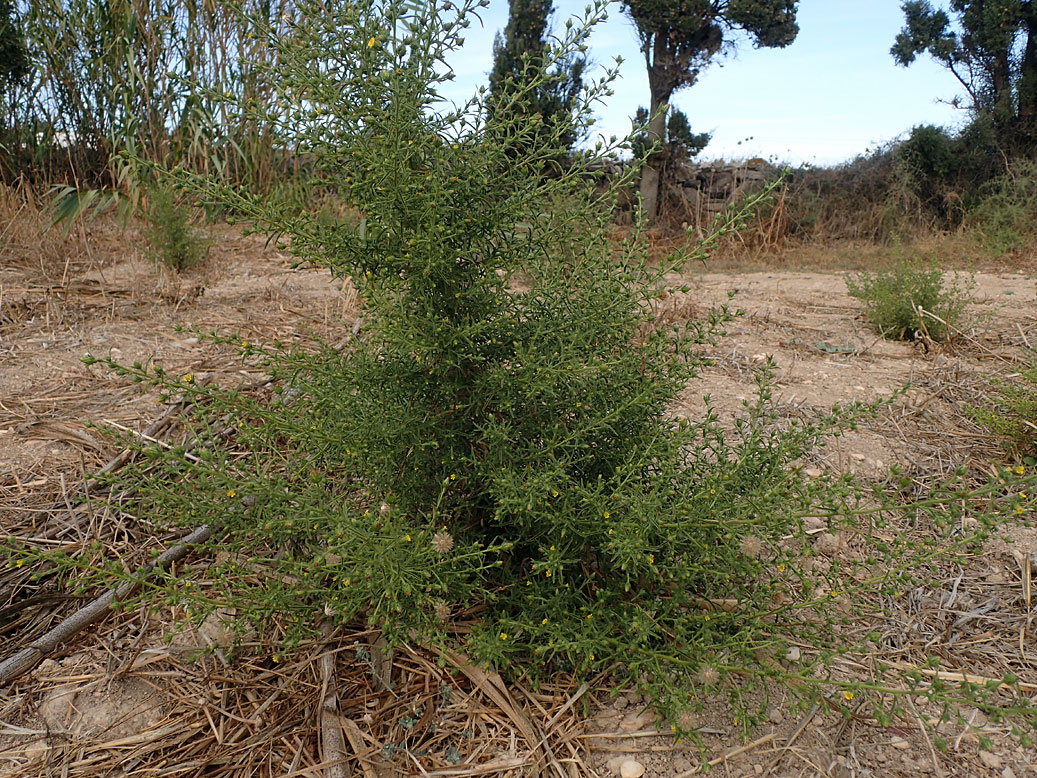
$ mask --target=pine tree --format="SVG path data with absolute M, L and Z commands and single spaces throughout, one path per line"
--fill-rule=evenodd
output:
M 489 81 L 491 97 L 488 105 L 489 121 L 515 121 L 538 113 L 542 120 L 538 131 L 530 135 L 527 143 L 531 146 L 541 145 L 570 148 L 579 140 L 571 118 L 572 108 L 582 85 L 586 58 L 569 55 L 552 64 L 547 38 L 552 7 L 550 0 L 510 0 L 509 21 L 503 33 L 498 33 L 494 45 L 494 62 Z M 540 70 L 547 70 L 549 78 L 541 84 L 529 86 Z

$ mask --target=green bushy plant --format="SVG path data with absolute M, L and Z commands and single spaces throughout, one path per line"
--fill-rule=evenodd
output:
M 352 279 L 365 306 L 358 335 L 336 344 L 259 344 L 213 334 L 271 376 L 274 398 L 169 373 L 159 365 L 104 363 L 119 374 L 193 402 L 186 444 L 143 447 L 141 460 L 101 479 L 122 495 L 127 526 L 214 528 L 204 587 L 184 567 L 148 580 L 149 598 L 186 605 L 199 620 L 219 605 L 235 604 L 244 618 L 283 630 L 287 649 L 326 622 L 378 629 L 391 645 L 406 640 L 464 646 L 474 660 L 529 680 L 564 671 L 585 680 L 605 671 L 648 692 L 681 734 L 690 734 L 704 699 L 725 694 L 742 726 L 749 727 L 766 712 L 766 681 L 779 679 L 795 694 L 839 708 L 865 690 L 883 722 L 902 710 L 896 699 L 948 692 L 914 677 L 902 682 L 880 664 L 867 682 L 847 678 L 836 663 L 860 641 L 851 625 L 908 587 L 914 569 L 973 546 L 977 535 L 951 536 L 965 512 L 981 516 L 980 532 L 1015 514 L 1027 502 L 1000 480 L 971 491 L 959 479 L 910 504 L 911 520 L 930 529 L 931 546 L 882 529 L 910 481 L 897 473 L 872 489 L 839 475 L 805 480 L 796 463 L 820 440 L 855 422 L 867 409 L 855 407 L 790 427 L 769 410 L 770 367 L 760 371 L 758 395 L 730 425 L 711 411 L 691 420 L 672 415 L 672 403 L 696 373 L 705 346 L 730 314 L 721 309 L 704 323 L 667 323 L 652 317 L 666 280 L 689 256 L 651 263 L 641 232 L 617 244 L 610 230 L 612 192 L 596 197 L 590 167 L 613 143 L 579 155 L 557 177 L 543 177 L 527 115 L 486 122 L 480 96 L 458 107 L 439 97 L 446 53 L 456 48 L 476 3 L 415 5 L 403 0 L 358 0 L 347 5 L 302 0 L 287 30 L 266 37 L 279 51 L 279 109 L 260 118 L 313 157 L 349 207 L 320 217 L 179 174 L 179 182 L 278 233 L 296 257 Z M 862 552 L 824 560 L 807 520 L 834 533 L 844 527 L 860 539 Z M 584 45 L 592 19 L 574 24 L 542 68 Z M 592 104 L 610 91 L 607 78 L 581 94 L 575 121 L 586 124 Z
M 943 341 L 950 337 L 969 303 L 973 283 L 961 281 L 956 277 L 947 284 L 944 272 L 934 263 L 925 264 L 917 260 L 903 259 L 893 264 L 889 269 L 873 273 L 864 272 L 848 277 L 846 281 L 849 294 L 863 301 L 866 313 L 872 324 L 882 336 L 897 339 L 913 339 L 923 334 L 936 341 Z
M 1022 248 L 1037 235 L 1037 224 L 1034 219 L 1037 212 L 1037 163 L 1027 160 L 1016 160 L 1008 171 L 988 182 L 980 191 L 978 202 L 969 215 L 969 223 L 977 229 L 987 250 L 995 254 L 1003 254 Z
M 145 232 L 150 248 L 150 254 L 157 262 L 168 268 L 180 272 L 196 266 L 204 260 L 207 249 L 203 236 L 191 223 L 192 207 L 168 185 L 158 184 L 151 188 L 148 198 L 147 221 Z
M 1037 458 L 1037 354 L 1029 353 L 1030 364 L 1019 373 L 1017 380 L 996 380 L 993 385 L 993 401 L 991 405 L 973 407 L 972 413 L 977 422 L 1004 440 L 1012 454 L 1021 458 Z

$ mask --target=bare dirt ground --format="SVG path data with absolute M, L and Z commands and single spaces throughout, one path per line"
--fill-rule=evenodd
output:
M 702 769 L 699 751 L 658 731 L 640 696 L 630 691 L 560 685 L 531 692 L 450 659 L 445 669 L 420 649 L 399 654 L 390 668 L 371 660 L 367 633 L 308 648 L 290 662 L 279 662 L 273 647 L 248 640 L 230 656 L 227 613 L 195 629 L 178 613 L 114 615 L 67 642 L 29 674 L 0 689 L 0 775 L 271 775 L 336 775 L 327 738 L 328 691 L 335 692 L 348 768 L 341 775 L 513 775 L 608 776 L 643 772 L 647 776 L 685 776 Z M 10 239 L 0 248 L 0 530 L 85 544 L 105 517 L 92 517 L 67 531 L 51 524 L 74 511 L 85 476 L 119 453 L 89 425 L 109 423 L 140 432 L 164 411 L 153 396 L 80 361 L 84 354 L 160 363 L 168 370 L 231 381 L 256 377 L 227 349 L 207 344 L 173 326 L 235 332 L 254 342 L 340 333 L 357 315 L 355 296 L 318 270 L 291 270 L 289 259 L 255 239 L 219 231 L 204 269 L 180 277 L 155 269 L 134 233 L 99 225 L 74 234 L 65 244 L 42 246 Z M 915 473 L 947 472 L 961 462 L 984 465 L 1005 455 L 971 420 L 966 407 L 982 401 L 990 377 L 1018 372 L 1022 349 L 1037 345 L 1037 260 L 1019 257 L 1001 272 L 977 273 L 975 294 L 960 335 L 946 348 L 878 339 L 846 291 L 843 274 L 780 269 L 700 274 L 691 278 L 691 292 L 662 302 L 660 313 L 675 320 L 696 317 L 734 292 L 732 307 L 744 310 L 711 355 L 712 363 L 681 397 L 675 412 L 698 416 L 708 395 L 722 417 L 737 414 L 752 396 L 755 376 L 769 355 L 776 361 L 775 407 L 788 418 L 809 416 L 836 403 L 875 399 L 909 383 L 911 388 L 872 424 L 813 454 L 806 472 L 851 470 L 877 476 L 894 462 Z M 821 709 L 796 710 L 776 692 L 765 723 L 748 740 L 722 703 L 708 704 L 698 723 L 717 773 L 726 776 L 1037 776 L 1037 751 L 1022 747 L 1004 725 L 973 709 L 970 727 L 940 723 L 935 729 L 950 744 L 946 751 L 935 750 L 924 698 L 917 699 L 917 721 L 881 728 L 863 712 L 848 719 Z M 1030 518 L 1013 531 L 1012 545 L 1000 540 L 948 579 L 946 589 L 912 593 L 913 606 L 887 629 L 906 636 L 894 661 L 913 662 L 923 648 L 980 677 L 998 678 L 1010 667 L 1030 695 L 1037 693 L 1037 652 L 1030 600 L 1021 593 L 1037 554 L 1037 533 Z M 42 587 L 27 598 L 28 572 L 10 571 L 0 601 L 1 661 L 86 604 Z M 939 643 L 967 615 L 952 648 Z

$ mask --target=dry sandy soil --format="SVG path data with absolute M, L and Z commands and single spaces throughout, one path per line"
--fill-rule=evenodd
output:
M 649 777 L 687 775 L 702 763 L 697 750 L 658 731 L 640 696 L 629 691 L 580 688 L 505 689 L 493 673 L 447 672 L 419 650 L 398 657 L 390 668 L 367 660 L 366 633 L 307 650 L 290 664 L 274 662 L 268 648 L 248 641 L 229 658 L 228 614 L 162 639 L 183 614 L 134 612 L 110 617 L 66 643 L 31 673 L 0 689 L 0 775 L 332 775 L 333 748 L 321 740 L 323 701 L 335 690 L 346 753 L 368 755 L 346 765 L 358 775 L 619 775 L 622 761 L 635 760 Z M 356 299 L 319 270 L 290 270 L 288 258 L 254 240 L 223 231 L 215 237 L 205 269 L 181 277 L 158 271 L 140 251 L 135 235 L 99 225 L 40 256 L 33 245 L 0 242 L 0 525 L 6 533 L 44 534 L 64 508 L 74 511 L 84 476 L 119 453 L 87 423 L 114 423 L 139 432 L 163 412 L 153 397 L 80 361 L 85 353 L 159 362 L 169 370 L 221 378 L 252 377 L 230 352 L 173 329 L 177 325 L 237 332 L 253 341 L 338 332 L 356 316 Z M 744 310 L 712 354 L 713 362 L 681 397 L 677 413 L 700 414 L 707 394 L 723 416 L 735 415 L 752 393 L 754 376 L 769 354 L 778 366 L 774 401 L 781 414 L 794 418 L 851 400 L 869 400 L 911 383 L 911 389 L 871 425 L 814 454 L 806 471 L 849 470 L 875 476 L 896 461 L 912 472 L 945 472 L 961 461 L 984 463 L 1001 455 L 995 443 L 967 417 L 966 405 L 981 400 L 992 375 L 1012 375 L 1024 347 L 1037 345 L 1036 267 L 1032 258 L 1015 260 L 1004 272 L 981 272 L 961 335 L 947 348 L 884 341 L 873 334 L 840 274 L 775 269 L 696 275 L 689 294 L 664 301 L 661 314 L 677 319 L 697 316 L 735 291 L 733 306 Z M 971 710 L 972 727 L 940 724 L 948 751 L 935 750 L 931 733 L 911 720 L 884 729 L 862 714 L 848 719 L 822 710 L 794 710 L 778 691 L 765 723 L 745 741 L 723 704 L 708 706 L 699 723 L 720 776 L 1037 776 L 1037 754 L 1009 736 L 1007 727 Z M 1037 546 L 1032 518 L 1015 529 L 1012 548 L 1000 540 L 958 576 L 943 616 L 995 612 L 998 618 L 974 618 L 958 652 L 943 652 L 973 672 L 997 677 L 1009 666 L 1037 693 L 1037 642 L 1021 584 Z M 29 578 L 15 576 L 0 599 L 1 661 L 84 605 L 45 589 L 24 600 Z M 945 592 L 931 591 L 890 630 L 916 630 L 919 645 L 939 637 L 942 621 L 922 617 Z M 104 518 L 92 517 L 53 537 L 85 544 Z M 416 746 L 413 717 L 431 730 L 433 708 L 439 733 Z M 918 722 L 931 714 L 918 699 Z

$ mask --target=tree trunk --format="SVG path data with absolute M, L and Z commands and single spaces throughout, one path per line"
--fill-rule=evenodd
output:
M 650 223 L 654 222 L 658 213 L 658 205 L 661 183 L 662 154 L 657 150 L 649 156 L 643 169 L 640 184 L 640 190 L 645 217 Z M 665 129 L 666 115 L 659 110 L 664 101 L 653 94 L 651 109 L 651 119 L 647 129 L 647 140 L 649 144 L 662 143 L 665 139 Z
M 649 145 L 659 143 L 659 148 L 650 155 L 642 172 L 640 190 L 645 217 L 650 223 L 654 222 L 658 213 L 658 207 L 661 185 L 661 176 L 664 159 L 662 145 L 665 141 L 667 116 L 659 109 L 668 102 L 677 83 L 673 81 L 673 68 L 672 55 L 667 46 L 667 30 L 660 30 L 655 33 L 650 60 L 646 47 L 645 52 L 648 63 L 649 88 L 651 93 L 650 120 L 647 129 L 647 141 Z

